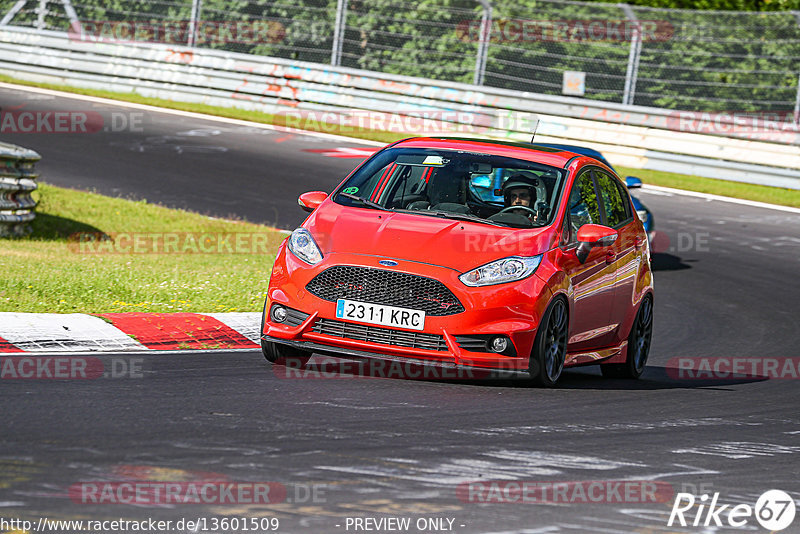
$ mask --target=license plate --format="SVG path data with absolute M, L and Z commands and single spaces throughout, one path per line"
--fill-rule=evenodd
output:
M 337 299 L 336 317 L 338 318 L 385 326 L 420 330 L 424 330 L 425 312 L 418 310 L 354 301 L 343 299 Z

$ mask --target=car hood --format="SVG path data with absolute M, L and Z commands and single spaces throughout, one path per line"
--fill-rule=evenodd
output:
M 332 253 L 359 254 L 419 262 L 441 266 L 463 272 L 497 259 L 516 255 L 533 256 L 550 249 L 553 239 L 553 231 L 550 227 L 531 229 L 514 229 L 416 214 L 398 213 L 373 209 L 342 206 L 327 200 L 302 225 L 311 232 L 324 255 Z

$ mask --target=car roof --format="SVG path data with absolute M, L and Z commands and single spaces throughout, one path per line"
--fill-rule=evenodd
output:
M 535 143 L 536 146 L 560 149 L 572 152 L 576 154 L 592 157 L 602 162 L 613 170 L 614 168 L 599 151 L 586 147 L 568 144 L 548 143 Z
M 528 143 L 475 138 L 439 137 L 415 137 L 400 141 L 391 146 L 399 148 L 428 148 L 483 152 L 535 162 L 559 168 L 565 168 L 570 161 L 581 154 L 558 147 L 550 147 Z

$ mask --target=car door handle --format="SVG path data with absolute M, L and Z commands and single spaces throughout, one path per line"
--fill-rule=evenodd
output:
M 610 251 L 606 253 L 606 263 L 610 264 L 614 262 L 616 258 L 616 253 L 612 252 L 614 251 Z
M 643 243 L 643 239 L 641 237 L 637 236 L 636 236 L 634 240 L 634 243 L 636 250 L 639 250 L 641 247 Z

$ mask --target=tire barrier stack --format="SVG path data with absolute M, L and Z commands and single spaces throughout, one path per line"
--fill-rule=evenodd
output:
M 31 230 L 30 223 L 35 217 L 35 209 L 37 202 L 31 196 L 32 192 L 37 189 L 35 165 L 41 158 L 39 154 L 34 151 L 14 145 L 4 143 L 0 143 L 0 237 L 23 236 L 29 234 Z

